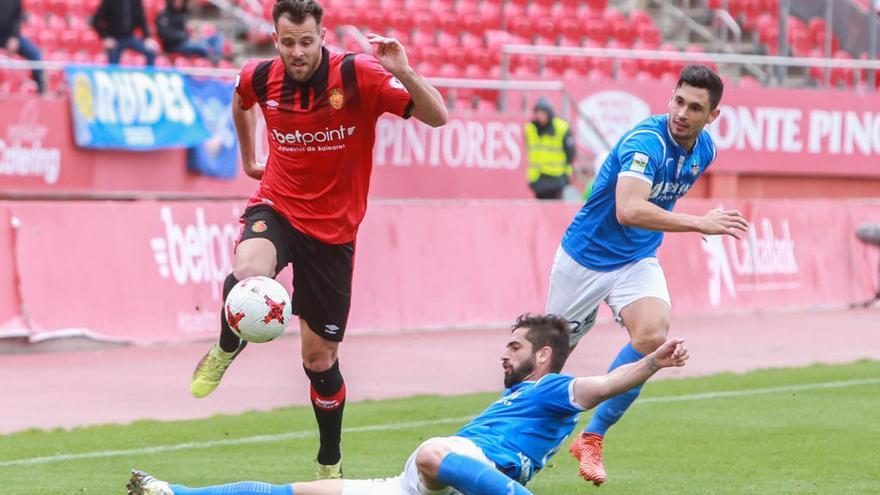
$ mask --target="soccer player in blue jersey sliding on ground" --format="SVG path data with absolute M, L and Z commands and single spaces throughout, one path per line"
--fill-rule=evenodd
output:
M 501 398 L 452 436 L 426 440 L 410 457 L 401 475 L 392 478 L 373 480 L 326 480 L 280 485 L 249 481 L 202 488 L 191 488 L 166 482 L 139 471 L 133 471 L 128 487 L 129 495 L 496 495 L 525 495 L 533 493 L 524 486 L 559 449 L 566 438 L 576 426 L 578 414 L 615 395 L 643 383 L 661 368 L 684 365 L 689 356 L 682 339 L 669 339 L 655 351 L 637 362 L 622 366 L 607 375 L 577 378 L 559 374 L 570 352 L 568 322 L 559 316 L 527 315 L 520 317 L 514 325 L 501 358 L 506 389 Z
M 599 304 L 604 300 L 611 308 L 614 318 L 628 330 L 631 341 L 623 347 L 611 365 L 610 370 L 640 360 L 663 345 L 668 331 L 671 307 L 666 281 L 655 254 L 666 232 L 698 232 L 708 235 L 729 235 L 739 239 L 749 226 L 740 212 L 732 210 L 712 210 L 702 216 L 673 213 L 673 207 L 716 158 L 716 147 L 705 127 L 718 117 L 723 85 L 717 74 L 703 65 L 690 65 L 683 69 L 670 100 L 668 114 L 652 116 L 623 135 L 601 167 L 588 200 L 565 232 L 555 258 L 551 274 L 547 312 L 566 317 L 572 326 L 571 347 L 575 346 L 594 324 Z M 616 423 L 642 390 L 639 385 L 600 404 L 584 432 L 572 443 L 571 452 L 578 461 L 581 476 L 598 486 L 606 477 L 602 456 L 602 440 L 609 427 Z

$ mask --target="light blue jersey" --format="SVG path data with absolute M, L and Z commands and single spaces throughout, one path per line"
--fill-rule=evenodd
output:
M 506 390 L 502 397 L 461 429 L 456 435 L 472 440 L 503 473 L 523 484 L 527 483 L 559 449 L 562 443 L 575 427 L 578 414 L 584 410 L 574 401 L 573 392 L 574 377 L 550 373 L 537 381 L 522 382 Z
M 616 215 L 616 189 L 618 177 L 633 177 L 652 184 L 649 201 L 670 212 L 677 200 L 690 190 L 697 179 L 716 158 L 716 148 L 708 132 L 703 129 L 690 155 L 670 136 L 667 125 L 668 115 L 656 115 L 640 123 L 621 138 L 600 169 L 588 201 L 577 214 L 562 238 L 562 248 L 576 261 L 587 268 L 598 271 L 611 271 L 641 259 L 655 256 L 663 238 L 663 232 L 619 225 Z

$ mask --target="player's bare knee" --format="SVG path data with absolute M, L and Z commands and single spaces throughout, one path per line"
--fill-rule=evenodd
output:
M 233 274 L 237 280 L 242 280 L 249 277 L 256 276 L 264 276 L 274 278 L 275 274 L 275 259 L 266 259 L 265 257 L 251 256 L 236 257 Z
M 429 440 L 422 445 L 417 451 L 415 460 L 417 468 L 427 483 L 437 479 L 440 465 L 444 458 L 450 451 L 449 447 L 440 442 L 434 442 Z
M 633 347 L 640 352 L 644 354 L 652 352 L 661 346 L 666 341 L 667 335 L 667 329 L 656 329 L 652 331 L 634 335 L 632 342 Z
M 304 351 L 302 356 L 304 366 L 309 370 L 317 372 L 321 372 L 329 370 L 337 360 L 337 352 L 335 351 L 322 350 L 309 352 Z

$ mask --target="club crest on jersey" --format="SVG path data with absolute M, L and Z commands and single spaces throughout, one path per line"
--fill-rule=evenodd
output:
M 344 105 L 344 95 L 341 89 L 337 88 L 332 88 L 329 93 L 329 101 L 331 106 L 336 110 L 340 110 Z
M 253 224 L 251 228 L 253 232 L 257 233 L 261 233 L 267 230 L 267 225 L 265 221 L 263 220 L 258 220 Z
M 690 168 L 691 174 L 696 176 L 700 169 L 700 166 L 698 162 L 697 162 L 695 158 Z

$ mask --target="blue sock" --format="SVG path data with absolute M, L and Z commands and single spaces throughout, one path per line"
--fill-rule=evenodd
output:
M 293 489 L 291 485 L 275 485 L 267 483 L 251 481 L 233 483 L 201 488 L 190 488 L 180 485 L 170 485 L 174 495 L 294 495 Z
M 640 385 L 602 402 L 597 408 L 588 425 L 584 431 L 587 433 L 592 433 L 604 436 L 609 428 L 619 420 L 639 395 L 642 385 Z M 643 358 L 645 356 L 633 348 L 631 343 L 623 347 L 609 368 L 609 372 L 623 365 L 635 362 Z
M 498 494 L 521 495 L 533 495 L 530 491 L 520 484 L 504 475 L 493 467 L 475 459 L 460 454 L 450 453 L 445 456 L 440 465 L 437 478 L 443 483 L 456 489 L 466 495 L 494 495 Z

